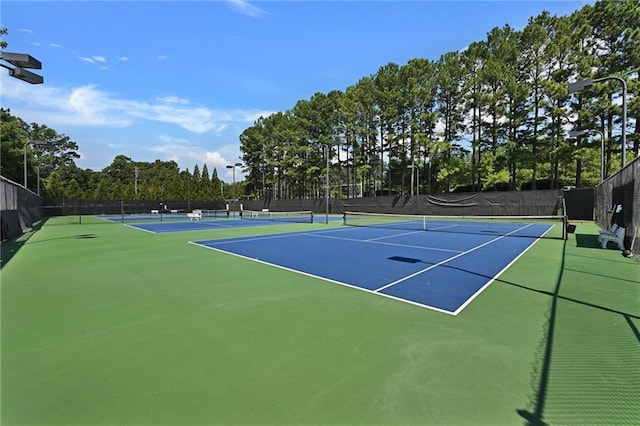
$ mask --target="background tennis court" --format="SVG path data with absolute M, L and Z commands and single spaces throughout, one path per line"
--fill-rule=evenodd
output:
M 83 216 L 82 224 L 56 225 L 67 218 L 51 218 L 40 229 L 2 246 L 2 424 L 464 424 L 509 425 L 543 421 L 550 424 L 581 424 L 586 419 L 599 424 L 640 424 L 637 391 L 640 385 L 640 326 L 638 264 L 615 250 L 598 249 L 594 224 L 580 224 L 568 240 L 542 239 L 535 244 L 456 317 L 328 282 L 314 277 L 189 244 L 193 242 L 341 229 L 341 224 L 288 224 L 153 234 Z M 410 262 L 396 261 L 398 267 L 412 266 Z M 320 253 L 320 264 L 329 254 Z
M 142 215 L 147 219 L 132 220 L 130 226 L 134 228 L 154 233 L 161 233 L 178 232 L 232 228 L 264 226 L 298 223 L 313 223 L 314 217 L 311 211 L 291 212 L 244 211 L 244 219 L 240 212 L 215 211 L 209 215 L 205 210 L 201 219 L 195 220 L 189 220 L 185 214 L 168 215 L 171 219 L 163 221 L 154 220 L 153 215 Z M 117 216 L 109 216 L 110 220 L 117 222 L 122 220 Z

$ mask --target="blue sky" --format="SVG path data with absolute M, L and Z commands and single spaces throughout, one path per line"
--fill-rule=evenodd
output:
M 462 50 L 472 42 L 483 40 L 490 29 L 508 24 L 522 30 L 529 18 L 547 10 L 556 15 L 568 15 L 593 1 L 584 0 L 526 1 L 243 1 L 51 1 L 3 0 L 0 11 L 0 26 L 8 29 L 6 52 L 28 53 L 42 62 L 43 85 L 31 85 L 8 76 L 4 69 L 0 75 L 1 105 L 29 123 L 44 124 L 78 143 L 81 156 L 76 165 L 98 171 L 110 164 L 115 156 L 123 154 L 135 161 L 175 160 L 182 170 L 206 164 L 210 171 L 216 167 L 219 178 L 231 182 L 231 173 L 224 167 L 240 160 L 239 134 L 260 116 L 291 109 L 298 100 L 309 99 L 314 93 L 345 89 L 390 62 L 402 65 L 414 58 L 438 59 L 445 52 Z

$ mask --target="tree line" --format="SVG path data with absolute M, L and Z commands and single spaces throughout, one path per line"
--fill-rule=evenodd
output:
M 308 100 L 299 100 L 292 109 L 261 118 L 241 134 L 240 141 L 247 173 L 245 184 L 248 193 L 260 198 L 317 196 L 330 187 L 331 195 L 353 196 L 361 194 L 436 192 L 557 187 L 562 185 L 595 186 L 600 179 L 600 141 L 596 135 L 602 134 L 607 176 L 621 168 L 621 105 L 617 97 L 622 88 L 615 81 L 599 83 L 578 94 L 568 94 L 567 83 L 580 79 L 619 76 L 628 82 L 628 126 L 636 125 L 627 139 L 628 159 L 639 154 L 640 103 L 638 96 L 638 71 L 640 67 L 640 9 L 636 0 L 610 0 L 588 5 L 569 16 L 553 16 L 546 12 L 530 19 L 521 32 L 507 25 L 492 29 L 484 40 L 471 43 L 464 51 L 444 53 L 438 60 L 414 59 L 401 66 L 390 62 L 345 90 L 317 93 Z M 591 134 L 574 141 L 566 133 L 573 129 L 589 130 Z
M 239 135 L 246 177 L 233 188 L 219 179 L 216 170 L 208 171 L 206 164 L 182 171 L 174 161 L 137 162 L 124 155 L 116 156 L 111 165 L 100 171 L 76 167 L 78 145 L 67 136 L 38 123 L 29 124 L 0 108 L 2 175 L 22 184 L 25 151 L 29 189 L 35 190 L 40 182 L 42 194 L 51 198 L 186 200 L 218 201 L 234 196 L 252 198 L 324 197 L 328 187 L 332 196 L 350 197 L 363 195 L 515 189 L 538 189 L 563 186 L 592 187 L 600 180 L 600 138 L 604 144 L 605 172 L 608 177 L 621 167 L 621 118 L 620 85 L 615 81 L 600 82 L 577 94 L 568 93 L 567 82 L 588 78 L 621 77 L 627 82 L 628 135 L 626 151 L 628 160 L 640 154 L 640 104 L 638 74 L 640 67 L 640 8 L 635 0 L 605 0 L 586 6 L 569 16 L 553 16 L 546 12 L 531 18 L 521 32 L 507 25 L 490 30 L 485 40 L 474 42 L 462 51 L 444 53 L 438 60 L 412 59 L 402 66 L 390 62 L 346 89 L 314 94 L 310 99 L 298 101 L 291 109 L 260 118 Z M 590 133 L 574 141 L 568 137 L 568 130 L 584 129 Z M 47 146 L 28 143 L 35 140 L 48 141 Z
M 77 167 L 74 160 L 79 158 L 78 145 L 67 136 L 45 126 L 34 123 L 28 124 L 5 109 L 0 109 L 0 122 L 2 138 L 0 164 L 3 176 L 20 184 L 24 185 L 24 156 L 26 152 L 27 187 L 35 192 L 41 183 L 41 195 L 52 199 L 127 200 L 219 201 L 225 199 L 225 192 L 232 193 L 232 187 L 219 179 L 215 168 L 210 174 L 206 164 L 200 169 L 196 164 L 191 173 L 188 169 L 181 172 L 176 162 L 172 161 L 137 162 L 124 155 L 117 155 L 111 164 L 98 172 Z M 31 144 L 30 141 L 47 141 L 46 145 Z

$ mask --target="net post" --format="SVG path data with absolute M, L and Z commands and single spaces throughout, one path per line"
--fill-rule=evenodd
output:
M 563 221 L 562 219 L 563 225 L 563 233 L 562 231 L 563 236 L 563 240 L 568 240 L 568 217 L 565 213 L 565 215 L 563 215 Z

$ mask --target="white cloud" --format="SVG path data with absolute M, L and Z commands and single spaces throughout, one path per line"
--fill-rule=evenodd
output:
M 128 116 L 142 118 L 148 120 L 174 124 L 194 133 L 205 133 L 211 131 L 219 132 L 225 129 L 226 125 L 219 122 L 220 118 L 211 110 L 201 107 L 185 107 L 179 106 L 169 103 L 157 103 L 153 104 L 145 102 L 133 101 L 122 101 L 121 106 Z
M 78 56 L 78 59 L 85 62 L 93 64 L 96 63 L 103 63 L 103 64 L 107 62 L 107 59 L 103 56 L 99 56 L 95 55 L 90 57 Z
M 202 170 L 203 165 L 206 164 L 211 176 L 215 168 L 218 172 L 218 178 L 228 181 L 232 181 L 232 170 L 225 169 L 228 164 L 239 162 L 239 153 L 237 145 L 222 146 L 215 150 L 209 150 L 187 139 L 165 135 L 159 135 L 155 138 L 161 143 L 146 149 L 147 150 L 161 155 L 165 161 L 174 160 L 184 169 L 188 168 L 191 172 L 196 164 Z M 236 178 L 239 179 L 243 176 L 241 168 L 236 168 Z
M 189 100 L 188 99 L 180 98 L 176 96 L 166 96 L 162 97 L 156 98 L 159 102 L 167 104 L 180 104 L 185 105 L 189 104 Z
M 181 144 L 179 145 L 189 144 L 190 140 L 183 138 L 177 138 L 170 136 L 164 135 L 160 135 L 156 138 L 162 142 L 169 144 Z
M 264 10 L 257 7 L 244 0 L 227 0 L 231 7 L 240 13 L 247 16 L 254 17 L 259 17 L 270 14 Z
M 257 117 L 272 114 L 267 111 L 238 109 L 232 110 L 216 110 L 200 106 L 190 106 L 190 100 L 176 96 L 163 96 L 151 102 L 118 98 L 107 92 L 100 90 L 94 85 L 87 85 L 69 89 L 47 85 L 27 85 L 0 73 L 0 83 L 3 88 L 3 107 L 12 107 L 12 112 L 21 115 L 20 108 L 27 113 L 28 120 L 46 124 L 51 127 L 58 125 L 85 127 L 90 126 L 113 127 L 124 127 L 133 125 L 138 119 L 172 124 L 193 133 L 221 132 L 234 124 L 251 124 Z
M 189 140 L 182 138 L 177 138 L 165 135 L 160 135 L 156 137 L 162 144 L 149 147 L 147 150 L 160 154 L 167 160 L 172 160 L 184 165 L 193 172 L 193 166 L 197 164 L 201 168 L 205 163 L 211 174 L 214 168 L 220 169 L 225 168 L 229 161 L 224 158 L 223 154 L 217 151 L 208 151 L 200 146 L 192 144 Z

